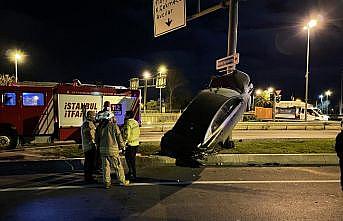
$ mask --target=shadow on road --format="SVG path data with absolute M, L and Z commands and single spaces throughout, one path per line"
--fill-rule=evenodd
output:
M 189 185 L 151 185 L 133 186 L 125 187 L 117 185 L 113 185 L 111 189 L 105 190 L 101 184 L 89 185 L 85 186 L 82 173 L 37 174 L 31 173 L 23 176 L 18 176 L 15 182 L 5 184 L 1 181 L 0 185 L 1 189 L 8 188 L 18 188 L 48 186 L 81 186 L 86 188 L 51 190 L 44 190 L 5 192 L 0 193 L 1 198 L 5 198 L 12 202 L 9 204 L 3 201 L 0 202 L 0 212 L 5 220 L 67 220 L 77 216 L 77 220 L 134 220 L 139 217 L 151 208 L 163 204 L 163 200 L 171 196 Z M 139 175 L 136 183 L 148 183 L 152 184 L 161 183 L 171 183 L 179 181 L 195 181 L 200 178 L 203 168 L 192 169 L 192 168 L 172 167 L 143 168 L 137 171 Z M 174 211 L 165 211 L 165 213 L 171 213 Z M 155 220 L 152 216 L 149 220 Z M 3 176 L 6 180 L 9 177 Z

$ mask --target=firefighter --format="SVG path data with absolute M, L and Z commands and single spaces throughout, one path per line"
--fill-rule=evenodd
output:
M 98 112 L 97 117 L 97 121 L 100 117 L 101 119 L 101 115 L 106 112 L 111 111 L 111 105 L 109 101 L 105 101 L 103 107 L 103 109 L 102 110 Z
M 125 157 L 129 171 L 127 175 L 125 176 L 129 179 L 136 179 L 136 167 L 135 163 L 136 153 L 139 146 L 139 140 L 140 132 L 139 123 L 134 119 L 134 115 L 132 111 L 127 111 L 126 113 L 124 125 L 123 130 L 123 138 L 126 145 L 125 152 Z
M 119 155 L 119 149 L 124 149 L 125 147 L 118 125 L 117 126 L 115 116 L 111 112 L 107 111 L 102 113 L 100 120 L 99 127 L 96 134 L 96 138 L 99 143 L 100 154 L 102 163 L 103 177 L 103 181 L 106 188 L 110 188 L 111 184 L 111 167 L 113 167 L 118 179 L 122 185 L 126 186 L 130 183 L 125 178 L 124 170 L 121 163 Z
M 103 109 L 97 113 L 96 118 L 96 122 L 97 130 L 99 129 L 98 127 L 100 120 L 101 119 L 103 118 L 103 114 L 110 111 L 110 107 L 111 105 L 109 101 L 105 101 L 103 107 Z M 95 162 L 96 160 L 95 168 L 96 172 L 98 175 L 101 174 L 101 159 L 99 147 L 99 143 L 97 141 L 97 148 L 98 146 L 96 153 L 96 157 Z
M 95 135 L 96 127 L 94 123 L 95 121 L 95 112 L 93 111 L 88 111 L 86 115 L 86 118 L 84 122 L 81 127 L 82 147 L 84 154 L 85 158 L 84 165 L 84 176 L 85 182 L 94 182 L 93 175 L 95 169 L 96 159 L 96 152 Z
M 337 135 L 336 139 L 335 148 L 337 155 L 339 159 L 340 170 L 341 176 L 340 175 L 341 181 L 341 188 L 343 192 L 343 128 L 342 126 L 343 122 L 341 122 L 341 132 Z

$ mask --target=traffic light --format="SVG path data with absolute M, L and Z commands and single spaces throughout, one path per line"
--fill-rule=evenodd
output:
M 281 100 L 281 95 L 277 95 L 279 96 L 276 96 L 276 103 L 279 103 Z

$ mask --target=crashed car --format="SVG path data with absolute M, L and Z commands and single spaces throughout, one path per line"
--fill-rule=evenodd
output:
M 191 102 L 184 111 L 172 129 L 163 135 L 161 142 L 161 154 L 176 158 L 180 165 L 192 166 L 202 162 L 209 154 L 213 154 L 222 148 L 228 147 L 232 145 L 231 136 L 234 126 L 238 123 L 247 107 L 253 87 L 247 74 L 241 71 L 235 70 L 233 73 L 218 77 L 213 78 L 208 89 L 202 90 Z

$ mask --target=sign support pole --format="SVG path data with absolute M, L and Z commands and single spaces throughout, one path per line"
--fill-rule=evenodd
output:
M 144 106 L 143 104 L 144 108 L 144 113 L 146 113 L 146 105 L 147 91 L 147 79 L 145 79 L 144 92 Z
M 228 41 L 227 56 L 233 55 L 236 54 L 237 42 L 237 36 L 238 16 L 238 0 L 227 0 L 229 1 L 228 8 L 229 21 L 228 34 Z M 229 72 L 229 70 L 227 70 L 227 75 Z
M 160 106 L 159 104 L 160 108 L 160 113 L 162 113 L 162 99 L 161 101 L 162 93 L 161 92 L 162 88 L 160 88 Z

